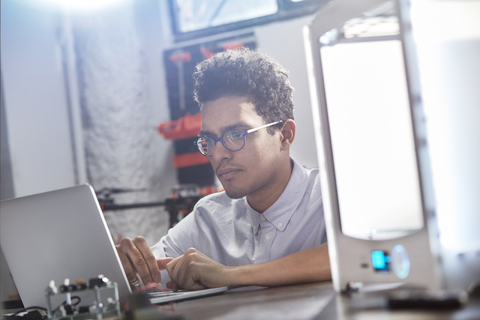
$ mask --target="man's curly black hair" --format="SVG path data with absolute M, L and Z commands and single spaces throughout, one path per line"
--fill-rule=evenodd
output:
M 293 113 L 294 105 L 292 96 L 294 88 L 289 84 L 288 72 L 270 57 L 256 50 L 240 49 L 221 52 L 198 64 L 193 75 L 194 81 L 194 98 L 199 104 L 201 108 L 205 102 L 212 101 L 227 96 L 253 96 L 256 112 L 263 118 L 266 124 L 281 120 L 294 119 Z M 274 133 L 276 128 L 281 128 L 283 123 L 267 128 L 270 134 Z

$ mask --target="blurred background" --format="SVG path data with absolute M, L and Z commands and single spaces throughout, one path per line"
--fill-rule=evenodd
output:
M 135 189 L 140 191 L 115 195 L 115 203 L 161 201 L 171 196 L 172 189 L 178 184 L 193 183 L 206 185 L 215 183 L 208 161 L 199 165 L 205 174 L 196 181 L 188 167 L 176 168 L 172 159 L 188 144 L 182 139 L 167 139 L 155 129 L 159 124 L 182 118 L 189 113 L 193 115 L 199 111 L 192 97 L 192 75 L 195 65 L 215 52 L 244 46 L 258 48 L 277 59 L 291 74 L 291 81 L 295 89 L 295 117 L 299 127 L 297 139 L 291 155 L 305 167 L 316 167 L 316 153 L 312 145 L 312 127 L 304 49 L 301 29 L 311 18 L 309 14 L 322 1 L 313 1 L 294 10 L 291 18 L 279 17 L 274 21 L 258 21 L 245 28 L 231 27 L 237 22 L 269 16 L 270 20 L 281 9 L 276 1 L 165 1 L 145 0 L 91 1 L 2 0 L 2 199 L 43 192 L 87 182 L 97 191 L 107 188 Z M 166 232 L 168 217 L 163 207 L 105 213 L 114 237 L 143 235 L 153 244 Z
M 307 168 L 317 167 L 302 28 L 311 21 L 314 12 L 325 4 L 325 0 L 212 1 L 200 0 L 98 0 L 94 1 L 52 0 L 1 0 L 1 199 L 24 196 L 86 183 L 90 183 L 100 196 L 114 201 L 114 205 L 164 202 L 172 197 L 172 190 L 185 186 L 214 187 L 202 192 L 210 193 L 218 185 L 207 159 L 198 158 L 199 153 L 192 149 L 192 134 L 188 135 L 189 122 L 181 120 L 200 111 L 192 96 L 192 74 L 196 64 L 216 52 L 243 47 L 257 48 L 270 55 L 289 71 L 294 89 L 295 116 L 299 130 L 290 155 Z M 104 210 L 105 216 L 115 242 L 122 237 L 144 236 L 152 246 L 166 233 L 171 223 L 168 207 L 160 205 L 126 210 Z M 2 267 L 2 301 L 7 300 L 9 274 L 7 268 Z

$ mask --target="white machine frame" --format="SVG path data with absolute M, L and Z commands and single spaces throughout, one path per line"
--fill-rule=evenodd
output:
M 414 45 L 411 32 L 408 1 L 363 0 L 359 1 L 337 0 L 332 2 L 319 13 L 310 26 L 304 29 L 314 124 L 319 162 L 330 259 L 334 289 L 339 293 L 354 289 L 358 283 L 378 282 L 393 283 L 405 283 L 436 291 L 444 287 L 441 275 L 441 256 L 434 197 L 427 140 L 427 136 L 421 99 Z M 398 37 L 402 42 L 411 115 L 415 140 L 415 146 L 423 212 L 423 227 L 419 231 L 396 239 L 386 240 L 365 240 L 352 238 L 342 233 L 331 141 L 325 87 L 322 70 L 320 51 L 322 45 L 318 39 L 331 30 L 339 30 L 344 23 L 354 18 L 372 15 L 388 7 L 392 8 L 392 3 L 400 25 L 400 33 Z M 411 267 L 408 276 L 402 279 L 393 272 L 380 274 L 371 267 L 371 251 L 378 250 L 392 252 L 394 247 L 400 243 L 408 254 Z M 401 262 L 393 254 L 392 267 L 401 267 Z

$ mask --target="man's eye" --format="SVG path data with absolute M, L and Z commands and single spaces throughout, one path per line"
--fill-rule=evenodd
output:
M 203 146 L 203 145 L 207 145 L 207 144 L 209 145 L 214 144 L 214 140 L 212 138 L 208 137 L 202 137 L 198 139 L 198 143 Z
M 236 140 L 244 138 L 241 131 L 233 130 L 226 133 L 227 137 L 231 140 Z

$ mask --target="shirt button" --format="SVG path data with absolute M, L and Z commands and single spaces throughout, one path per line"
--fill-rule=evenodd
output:
M 277 226 L 279 228 L 280 228 L 284 225 L 282 223 L 278 223 Z
M 267 240 L 271 239 L 270 238 L 270 235 L 266 235 L 265 238 Z
M 267 219 L 263 216 L 265 215 L 261 215 L 260 217 L 262 221 L 265 221 Z

